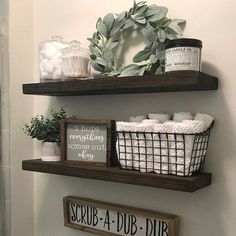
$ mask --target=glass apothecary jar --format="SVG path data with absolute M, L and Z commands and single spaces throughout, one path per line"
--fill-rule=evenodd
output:
M 62 72 L 62 55 L 61 50 L 64 49 L 69 46 L 69 43 L 65 41 L 62 40 L 64 39 L 60 36 L 52 36 L 50 40 L 43 42 L 39 44 L 39 50 L 40 70 L 40 81 L 43 82 L 53 81 L 57 81 L 61 80 L 63 75 Z
M 81 45 L 79 41 L 71 41 L 69 47 L 66 48 L 61 50 L 62 56 L 62 68 L 63 78 L 64 80 L 71 79 L 75 79 L 77 78 L 82 79 L 86 79 L 90 77 L 91 73 L 91 69 L 89 61 L 89 51 L 81 47 Z

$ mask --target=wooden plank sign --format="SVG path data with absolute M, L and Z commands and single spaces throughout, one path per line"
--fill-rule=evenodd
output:
M 61 120 L 61 142 L 62 160 L 66 161 L 70 161 L 75 163 L 88 165 L 107 166 L 111 166 L 111 150 L 112 152 L 111 143 L 112 145 L 111 139 L 114 122 L 110 120 L 93 120 L 71 119 Z
M 103 235 L 107 236 L 112 235 L 145 236 L 178 236 L 178 217 L 174 215 L 136 208 L 114 204 L 83 198 L 71 196 L 68 196 L 63 199 L 64 203 L 64 224 L 65 226 L 93 233 L 97 235 Z

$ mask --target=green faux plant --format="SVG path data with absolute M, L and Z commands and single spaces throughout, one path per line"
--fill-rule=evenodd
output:
M 22 128 L 21 128 L 26 135 L 32 137 L 30 138 L 35 138 L 41 141 L 48 142 L 60 142 L 60 120 L 68 118 L 66 112 L 62 107 L 59 111 L 55 111 L 53 110 L 50 112 L 51 118 L 44 117 L 43 115 L 39 115 L 35 117 L 33 117 L 29 123 L 24 123 Z
M 182 36 L 186 21 L 182 19 L 171 19 L 167 17 L 168 8 L 162 6 L 152 5 L 147 5 L 145 1 L 141 1 L 137 3 L 134 1 L 133 7 L 119 14 L 108 13 L 102 20 L 101 16 L 97 21 L 96 26 L 96 32 L 88 39 L 90 43 L 89 47 L 90 53 L 91 64 L 94 69 L 104 75 L 117 77 L 132 76 L 136 75 L 153 74 L 156 72 L 157 68 L 164 66 L 164 49 L 165 41 L 168 40 L 178 38 Z M 119 47 L 119 41 L 121 40 L 123 32 L 128 30 L 129 31 L 138 30 L 142 32 L 147 42 L 147 46 L 141 51 L 136 54 L 133 59 L 133 64 L 118 66 L 115 61 L 114 53 L 116 48 Z

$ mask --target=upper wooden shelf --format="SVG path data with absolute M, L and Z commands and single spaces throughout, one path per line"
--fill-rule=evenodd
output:
M 84 95 L 120 94 L 137 93 L 169 92 L 184 91 L 216 90 L 218 87 L 218 78 L 201 72 L 191 71 L 179 71 L 177 72 L 172 72 L 164 74 L 156 75 L 139 76 L 116 78 L 104 78 L 84 80 L 63 81 L 59 82 L 31 83 L 33 84 L 23 84 L 23 93 L 26 94 L 38 95 L 59 96 Z
M 113 182 L 123 183 L 130 184 L 153 187 L 188 192 L 193 192 L 200 189 L 205 187 L 211 184 L 211 173 L 200 173 L 189 177 L 185 177 L 169 175 L 164 175 L 148 173 L 143 173 L 136 171 L 121 170 L 117 167 L 102 167 L 86 166 L 74 165 L 69 163 L 63 162 L 45 162 L 41 160 L 37 159 L 35 160 L 26 160 L 22 162 L 22 169 L 25 170 L 39 172 L 62 175 L 78 177 L 101 180 Z

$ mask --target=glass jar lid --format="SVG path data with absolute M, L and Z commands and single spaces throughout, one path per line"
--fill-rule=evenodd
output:
M 63 56 L 67 56 L 80 55 L 89 56 L 89 51 L 86 49 L 81 47 L 81 43 L 79 41 L 75 40 L 74 40 L 69 43 L 68 47 L 65 48 L 61 50 L 61 52 Z
M 52 43 L 54 42 L 58 43 L 57 42 L 61 44 L 68 45 L 69 45 L 69 43 L 63 40 L 63 37 L 58 35 L 52 35 L 50 39 L 39 43 L 39 47 L 43 46 L 48 43 Z

